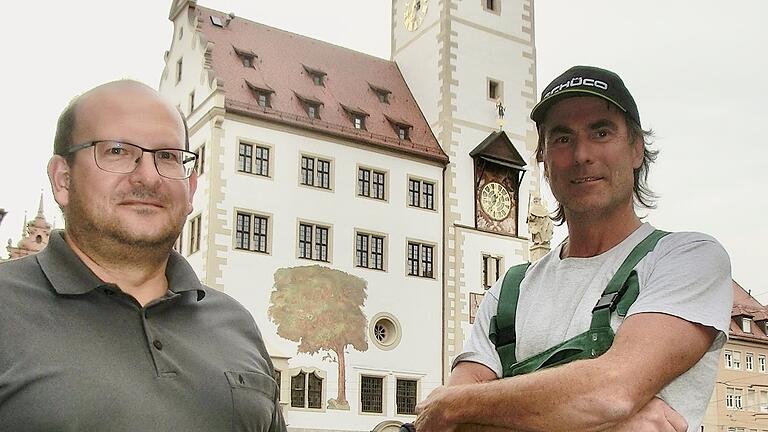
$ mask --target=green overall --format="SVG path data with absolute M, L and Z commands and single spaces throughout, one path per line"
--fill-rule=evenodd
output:
M 497 315 L 490 320 L 489 338 L 494 343 L 502 364 L 503 377 L 516 376 L 582 359 L 596 358 L 606 352 L 613 343 L 614 333 L 610 325 L 611 312 L 616 311 L 619 316 L 625 316 L 629 308 L 638 297 L 639 289 L 637 274 L 634 268 L 645 255 L 653 250 L 659 239 L 670 233 L 659 230 L 655 230 L 636 246 L 630 253 L 609 282 L 592 311 L 592 318 L 589 330 L 534 356 L 518 362 L 515 353 L 516 340 L 515 321 L 520 284 L 530 263 L 522 264 L 511 268 L 506 272 L 499 296 Z

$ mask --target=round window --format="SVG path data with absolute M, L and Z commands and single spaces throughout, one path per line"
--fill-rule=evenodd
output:
M 384 350 L 390 350 L 396 347 L 400 341 L 400 326 L 396 319 L 392 315 L 381 313 L 383 314 L 378 314 L 370 321 L 373 323 L 370 330 L 371 332 L 371 338 L 375 345 Z

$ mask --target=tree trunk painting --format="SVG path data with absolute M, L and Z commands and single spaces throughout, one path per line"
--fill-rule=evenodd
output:
M 285 339 L 300 343 L 297 349 L 299 353 L 317 354 L 321 351 L 333 352 L 337 357 L 325 356 L 338 363 L 338 393 L 335 399 L 328 399 L 328 408 L 349 410 L 349 404 L 346 398 L 346 363 L 345 350 L 348 345 L 359 351 L 366 351 L 368 347 L 366 337 L 367 320 L 362 311 L 366 297 L 367 282 L 356 276 L 334 269 L 315 265 L 299 267 L 278 269 L 274 274 L 275 284 L 270 298 L 271 304 L 268 310 L 269 317 L 277 326 L 277 334 Z

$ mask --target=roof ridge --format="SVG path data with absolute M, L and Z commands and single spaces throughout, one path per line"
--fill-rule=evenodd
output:
M 261 26 L 287 34 L 300 37 L 301 38 L 314 41 L 358 54 L 364 55 L 380 61 L 392 64 L 396 64 L 394 60 L 387 59 L 340 45 L 327 41 L 293 32 L 250 19 L 236 15 L 235 18 L 244 20 L 252 24 Z M 196 8 L 203 10 L 220 14 L 224 16 L 228 16 L 228 14 L 212 8 L 197 4 Z

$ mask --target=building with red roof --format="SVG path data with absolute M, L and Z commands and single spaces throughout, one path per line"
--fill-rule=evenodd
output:
M 734 281 L 733 286 L 734 302 L 732 307 L 729 339 L 723 349 L 715 388 L 704 420 L 703 431 L 743 432 L 762 431 L 768 430 L 768 329 L 768 309 L 754 298 L 751 293 Z
M 427 0 L 392 1 L 392 60 L 383 59 L 275 28 L 188 0 L 174 0 L 169 14 L 174 30 L 159 88 L 185 115 L 190 129 L 190 149 L 200 155 L 194 209 L 176 246 L 208 285 L 232 295 L 250 310 L 262 332 L 277 372 L 275 378 L 289 431 L 397 431 L 400 424 L 415 419 L 415 403 L 445 381 L 452 357 L 459 353 L 481 297 L 506 268 L 530 259 L 526 218 L 530 201 L 539 196 L 539 172 L 535 161 L 536 133 L 528 115 L 536 96 L 532 1 L 501 2 L 445 3 Z

